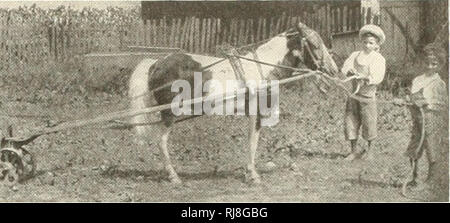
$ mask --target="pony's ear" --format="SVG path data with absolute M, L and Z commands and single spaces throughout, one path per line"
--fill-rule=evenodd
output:
M 299 22 L 296 27 L 297 31 L 301 33 L 303 33 L 304 30 L 309 28 L 304 24 L 301 22 Z

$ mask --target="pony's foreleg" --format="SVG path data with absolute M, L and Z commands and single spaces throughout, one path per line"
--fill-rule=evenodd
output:
M 250 120 L 249 143 L 249 153 L 247 167 L 248 175 L 246 176 L 248 180 L 252 183 L 256 183 L 256 184 L 260 183 L 260 178 L 256 170 L 255 163 L 256 154 L 261 127 L 259 114 L 257 115 L 251 115 L 249 116 Z
M 168 127 L 163 127 L 163 134 L 161 135 L 161 139 L 159 147 L 160 148 L 160 152 L 163 156 L 164 161 L 163 159 L 165 170 L 168 172 L 169 176 L 169 180 L 173 183 L 179 184 L 181 181 L 174 169 L 171 162 L 168 150 L 168 139 L 171 129 Z

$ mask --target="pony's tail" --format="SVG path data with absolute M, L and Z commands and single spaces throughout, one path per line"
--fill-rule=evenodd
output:
M 130 99 L 130 108 L 133 110 L 137 109 L 141 109 L 149 106 L 151 97 L 149 90 L 149 75 L 151 75 L 149 72 L 150 67 L 157 61 L 153 59 L 144 59 L 137 65 L 135 69 L 130 78 L 128 95 Z M 136 124 L 150 122 L 149 117 L 150 118 L 148 114 L 143 114 L 141 115 L 135 116 L 131 119 L 131 123 Z M 149 126 L 143 125 L 137 125 L 135 128 L 138 135 L 143 136 Z

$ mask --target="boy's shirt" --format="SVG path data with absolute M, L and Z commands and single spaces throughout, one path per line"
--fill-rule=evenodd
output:
M 344 63 L 344 64 L 341 70 L 343 74 L 347 74 L 349 70 L 353 68 L 359 72 L 363 75 L 368 78 L 368 83 L 361 86 L 359 93 L 364 96 L 371 97 L 375 97 L 376 91 L 376 85 L 380 84 L 383 80 L 385 75 L 386 67 L 385 63 L 385 59 L 379 52 L 373 51 L 369 54 L 367 60 L 367 64 L 360 65 L 357 61 L 358 54 L 364 53 L 361 51 L 355 51 L 350 55 Z
M 424 98 L 427 103 L 427 108 L 431 110 L 439 110 L 448 104 L 448 94 L 445 83 L 440 77 L 438 73 L 436 73 L 430 76 L 423 74 L 415 78 L 412 83 L 411 90 L 411 94 L 415 94 L 421 90 Z

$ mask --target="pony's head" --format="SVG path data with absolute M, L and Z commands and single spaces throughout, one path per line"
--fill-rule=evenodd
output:
M 284 58 L 283 63 L 284 65 L 299 68 L 308 68 L 313 69 L 313 64 L 311 58 L 309 54 L 305 48 L 305 41 L 303 37 L 301 32 L 299 32 L 297 28 L 292 28 L 284 33 L 286 40 L 286 46 L 288 50 Z
M 320 54 L 319 57 L 322 58 L 327 53 L 318 52 L 316 46 L 309 43 L 311 36 L 306 36 L 305 27 L 301 25 L 297 25 L 296 27 L 291 28 L 284 32 L 274 37 L 265 44 L 261 45 L 257 50 L 261 60 L 273 63 L 296 68 L 307 68 L 313 70 L 319 69 L 317 68 L 314 58 L 318 58 L 316 54 Z M 277 78 L 282 78 L 290 76 L 294 70 L 291 69 L 275 69 L 270 73 Z M 322 39 L 317 35 L 318 40 L 320 43 L 319 45 L 321 50 L 327 51 L 326 47 L 322 44 Z M 307 43 L 313 51 L 307 49 Z
M 285 32 L 278 35 L 272 39 L 269 43 L 273 42 L 277 47 L 276 53 L 272 53 L 273 57 L 278 57 L 278 63 L 287 66 L 299 68 L 307 68 L 313 70 L 321 70 L 333 76 L 339 74 L 339 70 L 323 41 L 319 34 L 304 24 L 299 22 L 296 27 L 292 28 Z M 281 77 L 285 77 L 293 73 L 291 69 L 283 69 L 275 76 Z
M 328 48 L 325 46 L 324 42 L 319 34 L 315 31 L 304 24 L 299 22 L 296 28 L 301 35 L 304 43 L 302 47 L 306 49 L 304 52 L 304 64 L 309 68 L 315 70 L 320 70 L 329 74 L 333 76 L 340 74 L 339 69 L 330 53 Z
M 257 53 L 260 60 L 263 61 L 274 64 L 278 64 L 295 68 L 300 67 L 305 67 L 304 62 L 305 62 L 302 50 L 302 39 L 300 33 L 294 29 L 289 29 L 289 30 L 278 35 L 272 38 L 267 42 L 259 47 L 258 46 Z M 271 67 L 269 72 L 272 77 L 278 79 L 286 77 L 292 74 L 293 70 L 289 69 L 275 69 Z

